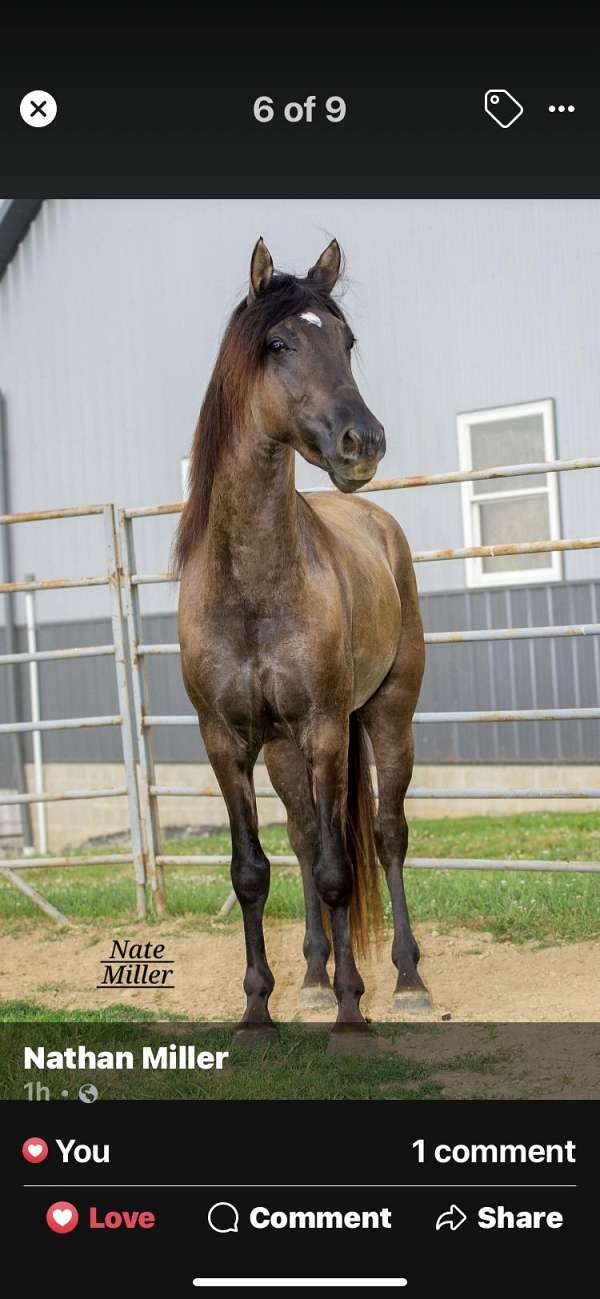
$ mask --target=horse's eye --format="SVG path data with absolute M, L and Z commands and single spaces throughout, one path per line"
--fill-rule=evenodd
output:
M 279 353 L 286 350 L 286 344 L 279 338 L 275 338 L 268 343 L 268 351 L 272 353 Z
M 347 344 L 347 350 L 351 352 L 353 348 L 357 341 L 355 337 L 353 335 L 349 340 Z

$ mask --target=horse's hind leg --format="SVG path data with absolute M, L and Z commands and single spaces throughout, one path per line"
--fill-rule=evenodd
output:
M 271 780 L 287 810 L 289 839 L 302 869 L 306 924 L 303 951 L 307 965 L 304 981 L 299 996 L 301 1008 L 315 1010 L 327 1010 L 337 1005 L 327 970 L 327 963 L 332 947 L 324 929 L 321 903 L 313 878 L 313 868 L 318 847 L 316 817 L 311 792 L 307 764 L 300 750 L 292 741 L 282 740 L 265 744 L 265 759 Z
M 403 869 L 408 843 L 408 830 L 404 807 L 405 794 L 412 776 L 414 753 L 412 719 L 423 671 L 417 642 L 402 645 L 395 663 L 381 687 L 360 712 L 372 744 L 377 771 L 379 800 L 375 831 L 378 854 L 385 871 L 393 910 L 394 932 L 392 959 L 398 973 L 394 997 L 394 1009 L 418 1014 L 431 1008 L 431 1000 L 418 971 L 420 951 L 411 929 L 403 877 Z

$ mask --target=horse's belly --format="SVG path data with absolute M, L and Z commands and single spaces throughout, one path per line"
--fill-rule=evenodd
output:
M 354 708 L 359 708 L 375 693 L 387 675 L 396 658 L 400 637 L 402 620 L 400 598 L 392 575 L 386 571 L 383 577 L 379 573 L 377 584 L 366 582 L 354 592 L 352 627 L 352 646 L 354 669 Z
M 353 708 L 358 709 L 374 695 L 393 665 L 396 656 L 397 648 L 397 642 L 394 646 L 390 645 L 386 652 L 381 652 L 381 647 L 377 647 L 380 651 L 373 655 L 369 655 L 366 661 L 362 655 L 355 659 Z

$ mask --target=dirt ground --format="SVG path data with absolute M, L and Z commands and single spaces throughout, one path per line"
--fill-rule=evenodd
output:
M 244 946 L 240 923 L 200 928 L 185 920 L 169 920 L 151 928 L 151 941 L 165 943 L 165 955 L 174 968 L 173 989 L 99 987 L 114 937 L 145 943 L 149 937 L 147 925 L 133 925 L 127 929 L 73 924 L 68 930 L 7 928 L 0 935 L 0 974 L 3 1000 L 30 1000 L 55 1009 L 97 1009 L 113 1004 L 125 1004 L 168 1016 L 182 1013 L 195 1020 L 235 1020 L 243 1009 Z M 497 943 L 488 935 L 464 929 L 441 935 L 431 924 L 416 929 L 423 955 L 420 969 L 433 998 L 433 1020 L 449 1015 L 455 1022 L 600 1022 L 600 941 L 549 947 Z M 328 1015 L 299 1011 L 298 992 L 303 978 L 302 925 L 290 922 L 272 922 L 266 926 L 267 951 L 276 982 L 270 1005 L 275 1019 L 328 1019 Z M 374 1021 L 394 1021 L 403 1018 L 392 1011 L 394 975 L 388 944 L 360 965 L 366 988 L 362 1009 Z

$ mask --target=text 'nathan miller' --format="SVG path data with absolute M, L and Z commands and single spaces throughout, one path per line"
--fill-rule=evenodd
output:
M 23 1064 L 25 1069 L 56 1070 L 126 1070 L 135 1068 L 169 1070 L 222 1070 L 229 1055 L 228 1051 L 206 1051 L 189 1044 L 171 1044 L 155 1048 L 142 1047 L 138 1061 L 131 1050 L 95 1051 L 86 1048 L 83 1044 L 61 1050 L 49 1050 L 42 1046 L 24 1048 Z

